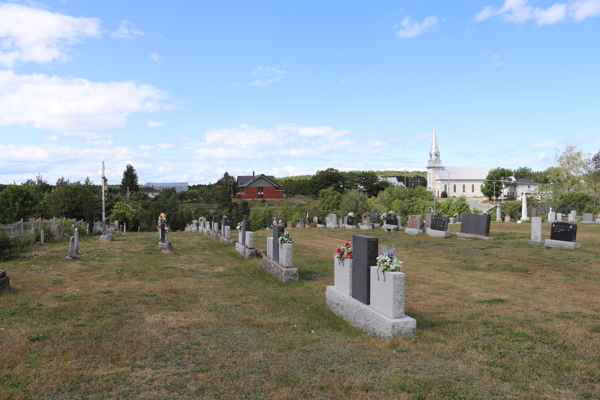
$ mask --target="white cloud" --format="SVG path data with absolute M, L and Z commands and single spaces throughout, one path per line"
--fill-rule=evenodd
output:
M 51 135 L 53 136 L 48 136 L 43 140 L 48 141 L 57 141 L 59 139 L 59 135 Z
M 154 52 L 150 54 L 150 58 L 157 63 L 160 63 L 160 55 L 158 53 Z
M 539 148 L 542 147 L 555 147 L 559 145 L 559 144 L 557 141 L 553 140 L 543 140 L 545 141 L 540 141 L 532 143 L 528 146 L 533 147 Z
M 170 144 L 160 143 L 162 144 L 157 144 L 156 147 L 157 147 L 164 150 L 165 149 L 167 149 L 175 147 L 175 145 L 174 144 Z
M 277 131 L 283 131 L 297 133 L 302 137 L 326 137 L 332 139 L 339 138 L 351 132 L 347 130 L 337 130 L 330 127 L 324 126 L 309 126 L 311 127 L 300 126 L 296 124 L 291 124 L 281 124 L 276 127 Z
M 72 17 L 58 13 L 54 13 L 47 10 L 19 4 L 4 3 L 0 5 L 0 65 L 7 67 L 13 66 L 17 61 L 28 62 L 46 63 L 55 60 L 63 60 L 67 59 L 66 47 L 80 42 L 82 38 L 91 37 L 100 37 L 101 20 L 94 18 Z
M 159 126 L 163 126 L 166 124 L 162 121 L 154 121 L 150 120 L 149 122 L 148 120 L 148 125 L 150 128 L 161 127 Z
M 426 18 L 421 22 L 417 22 L 412 20 L 411 16 L 407 16 L 398 24 L 393 27 L 396 31 L 396 36 L 402 38 L 410 38 L 415 37 L 427 32 L 430 28 L 434 26 L 438 23 L 439 19 L 435 16 L 431 16 Z
M 140 145 L 139 148 L 144 151 L 148 151 L 152 149 L 154 147 L 150 145 Z
M 105 129 L 123 127 L 132 113 L 141 112 L 155 112 L 163 109 L 162 100 L 167 98 L 167 93 L 152 86 L 129 81 L 104 83 L 75 78 L 65 78 L 43 74 L 19 75 L 9 71 L 0 71 L 0 126 L 17 125 L 30 125 L 36 128 L 58 131 L 89 132 L 94 133 Z
M 133 38 L 137 36 L 141 36 L 145 35 L 141 30 L 137 29 L 133 23 L 126 20 L 122 20 L 118 29 L 109 34 L 113 37 L 118 38 Z
M 283 69 L 286 66 L 280 67 L 264 67 L 260 66 L 255 68 L 252 72 L 252 74 L 258 76 L 259 78 L 245 85 L 249 86 L 265 86 L 272 83 L 279 82 L 282 80 L 287 71 Z
M 507 21 L 517 23 L 522 23 L 534 20 L 538 26 L 547 25 L 551 25 L 569 18 L 574 21 L 581 21 L 591 17 L 600 16 L 600 0 L 588 0 L 572 1 L 565 3 L 556 3 L 547 8 L 534 7 L 530 5 L 528 0 L 505 0 L 503 6 L 499 8 L 488 5 L 475 15 L 475 20 L 479 22 L 483 21 L 495 16 L 500 16 Z

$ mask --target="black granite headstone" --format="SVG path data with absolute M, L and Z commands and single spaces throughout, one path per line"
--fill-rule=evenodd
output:
M 352 285 L 352 297 L 365 304 L 370 304 L 370 267 L 376 265 L 378 253 L 378 238 L 366 235 L 353 235 L 352 241 L 353 249 Z
M 317 217 L 317 222 L 319 225 L 323 225 L 325 224 L 324 217 Z
M 228 217 L 223 217 L 223 227 L 228 226 L 229 226 L 229 224 Z
M 462 216 L 461 233 L 479 235 L 484 236 L 488 236 L 490 228 L 491 216 L 488 214 L 463 214 Z
M 217 217 L 213 215 L 212 220 L 212 224 L 211 229 L 215 229 L 215 225 L 217 221 Z
M 272 254 L 273 258 L 272 259 L 277 262 L 279 262 L 279 238 L 284 232 L 284 226 L 282 225 L 274 225 L 272 231 L 273 245 Z
M 380 220 L 380 215 L 378 213 L 372 212 L 371 214 L 372 220 L 371 218 L 372 223 L 377 224 L 379 224 Z
M 564 241 L 571 242 L 576 242 L 577 225 L 572 223 L 564 222 L 553 222 L 551 229 L 551 239 L 554 240 Z
M 165 243 L 166 239 L 165 234 L 165 225 L 164 220 L 162 223 L 161 221 L 160 232 L 160 236 L 161 234 L 160 241 L 161 243 Z
M 308 217 L 307 220 L 308 218 L 308 222 L 309 224 L 313 222 L 313 217 Z
M 449 219 L 448 218 L 441 215 L 433 215 L 431 219 L 431 229 L 441 231 L 447 232 Z
M 397 225 L 397 216 L 394 214 L 387 214 L 385 223 L 388 225 Z
M 354 219 L 354 217 L 352 216 L 348 216 L 347 219 L 347 225 L 353 225 L 355 224 Z

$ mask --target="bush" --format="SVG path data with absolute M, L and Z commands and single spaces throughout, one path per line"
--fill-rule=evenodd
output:
M 439 197 L 444 198 L 448 198 L 448 195 L 446 191 L 442 191 L 441 196 Z
M 556 198 L 553 202 L 553 211 L 560 212 L 564 214 L 568 214 L 573 210 L 577 210 L 578 214 L 582 214 L 588 206 L 593 206 L 592 196 L 584 192 L 568 192 Z
M 44 232 L 44 237 L 45 241 L 46 241 L 50 240 L 53 236 L 52 237 L 52 233 L 49 227 L 44 227 L 40 229 L 36 229 L 35 237 L 35 241 L 38 242 L 41 240 L 41 235 L 40 233 L 42 229 Z
M 16 254 L 25 250 L 32 245 L 32 241 L 33 237 L 19 237 L 21 236 L 10 237 L 2 232 L 0 232 L 0 261 L 6 260 L 10 258 Z
M 340 205 L 340 212 L 343 216 L 347 215 L 352 211 L 357 219 L 363 212 L 367 211 L 368 207 L 368 200 L 364 194 L 357 190 L 348 190 L 342 197 Z

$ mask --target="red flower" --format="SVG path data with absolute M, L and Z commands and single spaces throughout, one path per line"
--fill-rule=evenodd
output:
M 342 253 L 342 249 L 341 248 L 337 248 L 336 253 L 336 255 L 338 255 Z
M 346 241 L 344 246 L 352 246 L 352 243 L 348 242 L 347 243 Z
M 354 258 L 353 257 L 353 252 L 351 251 L 350 250 L 347 254 L 347 258 L 350 259 Z

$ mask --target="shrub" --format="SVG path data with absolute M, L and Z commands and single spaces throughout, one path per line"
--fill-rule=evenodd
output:
M 447 198 L 448 196 L 447 192 L 446 191 L 442 191 L 441 196 L 439 197 L 443 198 Z
M 35 241 L 38 242 L 41 240 L 41 235 L 40 233 L 42 229 L 44 232 L 44 237 L 46 242 L 52 238 L 52 233 L 49 227 L 44 227 L 40 229 L 36 229 L 35 237 Z

